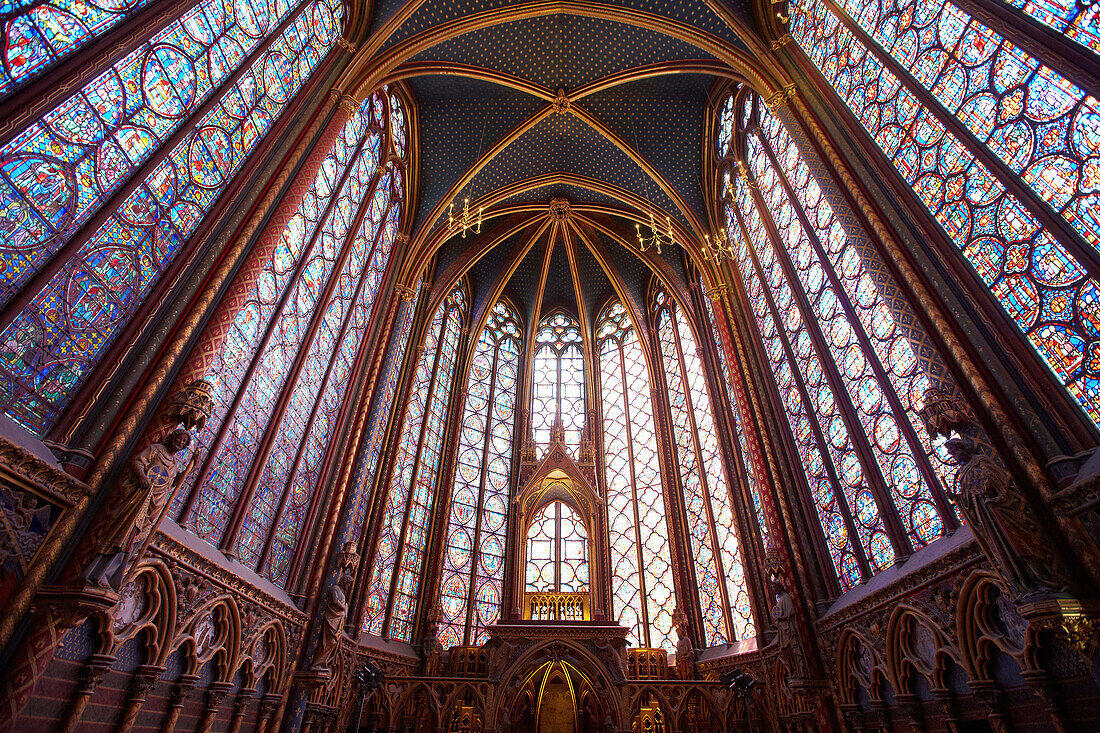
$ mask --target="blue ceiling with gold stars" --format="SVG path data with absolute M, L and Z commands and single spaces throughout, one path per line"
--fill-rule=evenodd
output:
M 412 245 L 438 247 L 438 273 L 463 260 L 462 250 L 474 245 L 474 238 L 444 238 L 449 204 L 460 210 L 464 197 L 506 216 L 510 206 L 547 205 L 552 197 L 565 197 L 577 207 L 601 208 L 623 238 L 633 245 L 634 222 L 668 216 L 697 239 L 709 228 L 702 183 L 705 108 L 714 90 L 735 75 L 721 60 L 759 47 L 750 0 L 566 0 L 556 5 L 506 0 L 381 0 L 372 6 L 367 36 L 358 43 L 378 68 L 392 69 L 392 78 L 405 80 L 417 110 L 419 195 L 412 207 Z M 516 267 L 504 290 L 517 300 L 543 288 L 543 311 L 556 307 L 585 312 L 592 320 L 614 291 L 612 280 L 641 299 L 654 270 L 632 249 L 597 231 L 584 229 L 604 252 L 602 264 L 581 238 L 574 237 L 572 271 L 564 241 L 548 233 Z M 530 235 L 532 228 L 490 250 L 464 269 L 477 294 L 516 261 L 517 241 Z M 680 250 L 672 246 L 662 255 L 668 270 L 686 281 Z M 552 248 L 549 276 L 540 277 L 547 246 Z M 538 207 L 520 216 L 545 219 L 548 209 Z

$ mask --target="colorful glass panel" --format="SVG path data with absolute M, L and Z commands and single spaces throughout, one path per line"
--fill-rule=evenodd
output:
M 27 2 L 23 0 L 9 0 L 0 6 L 0 22 L 3 28 L 3 39 L 0 55 L 3 65 L 0 74 L 0 95 L 4 95 L 41 74 L 60 60 L 93 39 L 101 35 L 147 4 L 149 0 L 100 0 L 96 2 L 83 2 L 79 0 L 55 0 L 51 2 Z
M 465 314 L 466 297 L 460 286 L 444 300 L 429 326 L 422 355 L 416 370 L 389 489 L 369 588 L 364 630 L 381 635 L 386 609 L 393 600 L 387 636 L 403 641 L 411 641 L 412 623 L 421 577 L 430 517 L 434 506 L 447 412 L 450 403 L 456 355 Z
M 843 6 L 859 26 L 1017 175 L 1070 223 L 1094 247 L 1100 246 L 1100 174 L 1095 157 L 1100 154 L 1100 103 L 1070 81 L 974 19 L 952 3 L 941 0 L 844 0 Z
M 918 98 L 857 39 L 822 0 L 805 0 L 792 7 L 792 35 L 889 158 L 1040 355 L 1094 422 L 1100 423 L 1100 359 L 1100 331 L 1097 327 L 1100 289 L 1077 262 L 1021 201 L 1006 191 L 1004 184 L 979 161 L 964 143 L 923 108 Z M 1082 117 L 1086 140 L 1096 140 L 1088 130 L 1094 115 Z M 1002 54 L 1008 72 L 1023 68 Z M 1019 75 L 1021 103 L 1031 99 Z M 1065 137 L 1054 127 L 1054 138 L 1060 143 Z M 1067 203 L 1077 195 L 1065 189 Z M 1096 205 L 1082 221 L 1095 216 Z M 977 53 L 987 52 L 985 45 L 974 48 Z M 1067 99 L 1061 92 L 1054 99 Z
M 581 593 L 589 591 L 588 538 L 585 525 L 573 507 L 561 501 L 554 501 L 544 507 L 535 514 L 528 528 L 525 577 L 525 592 Z
M 604 458 L 609 536 L 611 553 L 613 614 L 617 623 L 631 630 L 630 640 L 635 646 L 660 647 L 675 652 L 676 639 L 672 632 L 672 615 L 675 605 L 669 537 L 653 411 L 649 374 L 643 348 L 627 312 L 617 300 L 608 306 L 597 325 L 597 333 L 603 414 Z
M 682 496 L 687 515 L 691 549 L 707 645 L 725 644 L 755 635 L 730 493 L 711 408 L 709 392 L 694 336 L 682 314 L 663 291 L 658 291 L 655 297 L 657 327 L 679 465 Z
M 815 312 L 800 317 L 816 322 L 799 333 L 809 338 L 813 329 L 818 329 L 827 350 L 816 357 L 834 365 L 840 381 L 860 424 L 847 426 L 849 430 L 862 429 L 877 468 L 893 492 L 893 499 L 914 548 L 919 548 L 943 534 L 944 526 L 930 498 L 931 492 L 919 469 L 911 446 L 905 438 L 885 391 L 890 386 L 879 382 L 871 361 L 876 356 L 865 349 L 856 332 L 860 324 L 849 320 L 842 297 L 833 285 L 757 136 L 751 133 L 748 138 L 749 167 L 757 179 L 770 216 L 797 277 L 797 282 L 790 281 L 780 263 L 772 276 L 785 282 L 776 289 L 791 293 L 795 300 L 783 308 L 800 308 L 798 293 L 802 294 Z M 900 337 L 897 342 L 905 353 L 897 359 L 907 373 L 917 366 L 906 341 Z M 832 216 L 827 203 L 819 202 L 818 222 Z M 878 511 L 893 512 L 894 506 L 880 507 Z M 874 467 L 866 466 L 864 471 L 874 471 Z
M 1100 52 L 1100 4 L 1093 2 L 1082 2 L 1078 0 L 1005 0 L 1011 5 L 1021 10 L 1042 23 L 1060 32 L 1067 37 L 1095 52 Z
M 470 367 L 444 551 L 440 598 L 442 614 L 438 638 L 445 648 L 462 644 L 482 644 L 487 638 L 486 627 L 498 619 L 503 588 L 504 554 L 507 530 L 507 513 L 521 333 L 516 316 L 508 305 L 499 301 L 494 307 L 477 343 Z
M 38 293 L 0 338 L 0 375 L 4 376 L 2 401 L 9 416 L 36 432 L 46 432 L 159 279 L 221 193 L 332 45 L 344 11 L 338 0 L 318 0 L 303 9 L 269 47 L 254 52 L 241 76 L 64 265 L 48 286 Z M 10 143 L 0 155 L 6 178 L 0 185 L 4 201 L 0 227 L 6 228 L 4 295 L 5 301 L 72 235 L 98 205 L 156 145 L 167 138 L 177 119 L 132 111 L 108 88 L 99 96 L 95 83 L 122 85 L 119 78 L 102 77 L 77 95 L 81 100 L 60 108 Z M 62 140 L 57 130 L 64 111 L 93 128 Z M 148 127 L 133 126 L 137 114 Z M 333 23 L 315 21 L 319 14 Z
M 585 426 L 583 341 L 577 321 L 563 313 L 556 313 L 544 319 L 540 325 L 535 340 L 536 345 L 532 382 L 532 428 L 538 456 L 544 456 L 551 439 L 551 430 L 556 419 L 560 418 L 564 430 L 565 444 L 575 459 Z
M 741 407 L 734 398 L 737 393 L 734 389 L 734 384 L 716 324 L 712 304 L 709 298 L 704 298 L 705 308 L 715 345 L 727 395 L 727 400 L 731 407 L 731 416 L 742 462 L 745 468 L 745 481 L 747 485 L 762 543 L 766 548 L 771 546 L 766 522 L 763 513 L 760 494 L 753 463 L 750 458 L 742 424 Z
M 191 489 L 199 494 L 191 515 L 183 519 L 196 534 L 214 544 L 219 542 L 250 472 L 259 443 L 255 436 L 263 436 L 285 380 L 311 327 L 314 311 L 325 309 L 318 301 L 333 276 L 355 289 L 381 219 L 389 205 L 391 170 L 384 174 L 364 216 L 373 229 L 363 232 L 370 237 L 351 237 L 350 246 L 345 246 L 354 220 L 369 191 L 377 168 L 379 135 L 373 130 L 358 154 L 319 228 L 314 233 L 302 266 L 286 279 L 285 298 L 272 305 L 269 318 L 256 325 L 253 348 L 243 351 L 228 348 L 229 358 L 238 362 L 228 373 L 242 377 L 231 390 L 229 381 L 223 379 L 214 414 L 199 435 L 199 443 L 204 451 L 213 450 L 204 484 Z M 316 369 L 328 362 L 335 343 L 336 327 L 320 330 L 321 339 L 311 347 L 318 349 Z M 332 304 L 331 322 L 342 322 L 351 298 L 340 297 Z M 257 286 L 261 292 L 270 282 L 268 273 L 259 275 Z M 254 311 L 245 307 L 236 317 L 251 319 Z M 212 368 L 205 375 L 215 380 L 221 373 Z M 359 269 L 353 276 L 348 267 Z

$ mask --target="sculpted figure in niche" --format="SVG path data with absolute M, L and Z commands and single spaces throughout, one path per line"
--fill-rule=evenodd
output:
M 1063 590 L 1067 585 L 1066 576 L 1056 553 L 1052 552 L 1034 514 L 1013 486 L 1011 476 L 989 456 L 976 451 L 972 440 L 955 437 L 945 444 L 952 458 L 962 466 L 957 477 L 957 491 L 953 496 L 1000 571 L 1021 594 Z
M 681 680 L 693 679 L 695 675 L 695 652 L 690 635 L 687 616 L 678 606 L 674 611 L 672 620 L 678 636 L 676 647 L 676 664 Z
M 781 580 L 777 579 L 773 581 L 776 597 L 776 602 L 771 611 L 775 624 L 777 634 L 776 639 L 781 656 L 787 663 L 793 678 L 801 678 L 806 676 L 806 666 L 794 618 L 795 610 L 793 600 L 784 587 Z
M 168 435 L 162 443 L 153 443 L 134 457 L 117 487 L 108 498 L 99 520 L 91 529 L 92 559 L 84 572 L 84 578 L 93 585 L 119 589 L 130 566 L 137 560 L 148 538 L 156 530 L 168 502 L 177 488 L 194 467 L 198 456 L 194 454 L 182 472 L 178 467 L 176 456 L 190 445 L 191 438 L 187 430 L 177 429 Z
M 439 623 L 442 617 L 442 611 L 437 605 L 430 614 L 426 637 L 422 645 L 422 652 L 424 656 L 424 675 L 429 676 L 438 676 L 440 672 L 443 648 L 438 638 L 438 631 Z
M 353 542 L 346 542 L 337 558 L 337 566 L 334 572 L 335 577 L 326 595 L 321 636 L 311 667 L 312 671 L 331 674 L 333 662 L 338 652 L 348 608 L 347 597 L 354 581 L 359 562 L 359 557 Z

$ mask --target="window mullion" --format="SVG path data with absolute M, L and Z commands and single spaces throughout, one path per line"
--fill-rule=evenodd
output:
M 675 316 L 674 306 L 670 306 L 668 310 L 669 324 L 675 336 L 676 354 L 682 382 L 684 386 L 685 410 L 690 423 L 692 444 L 695 454 L 701 494 L 707 518 L 708 532 L 711 542 L 711 553 L 714 560 L 719 592 L 723 600 L 722 604 L 727 639 L 735 639 L 734 627 L 726 583 L 726 573 L 721 555 L 721 545 L 718 539 L 711 501 L 710 483 L 706 475 L 706 465 L 699 439 L 699 432 L 692 395 L 692 386 L 687 374 L 679 325 Z
M 866 581 L 872 574 L 866 554 L 866 548 L 854 523 L 853 515 L 842 487 L 836 467 L 821 428 L 821 424 L 802 374 L 772 294 L 753 244 L 739 211 L 734 209 L 746 243 L 746 250 L 760 282 L 761 293 L 766 302 L 777 336 L 780 341 L 794 381 L 802 399 L 807 415 L 807 421 L 817 443 L 817 449 L 832 487 L 832 492 L 843 517 L 852 549 L 860 568 L 862 579 Z
M 1100 253 L 1045 200 L 1029 186 L 1024 184 L 1016 173 L 937 99 L 903 66 L 872 37 L 833 0 L 819 0 L 832 12 L 841 24 L 850 32 L 891 72 L 919 99 L 924 109 L 934 116 L 947 130 L 961 141 L 982 165 L 989 169 L 1011 194 L 1025 203 L 1027 208 L 1046 229 L 1057 234 L 1056 238 L 1093 278 L 1100 279 Z
M 623 349 L 624 341 L 628 336 L 628 332 L 623 332 L 620 340 L 616 339 L 616 351 L 623 385 L 622 394 L 624 409 L 624 420 L 627 436 L 627 448 L 630 477 L 632 509 L 634 517 L 635 553 L 637 559 L 639 594 L 641 609 L 642 640 L 646 647 L 651 647 L 650 630 L 650 618 L 648 608 L 648 599 L 645 578 L 645 563 L 642 551 L 641 523 L 638 507 L 637 484 L 635 465 L 631 402 Z
M 895 420 L 909 445 L 912 454 L 931 493 L 947 532 L 957 529 L 958 525 L 954 512 L 947 500 L 942 485 L 929 460 L 922 443 L 916 433 L 887 373 L 882 365 L 872 344 L 820 240 L 784 170 L 780 165 L 769 140 L 757 131 L 757 139 L 769 160 L 821 264 L 854 332 L 891 407 Z

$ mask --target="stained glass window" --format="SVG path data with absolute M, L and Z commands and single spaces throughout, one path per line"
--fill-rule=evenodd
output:
M 715 345 L 727 395 L 727 399 L 731 409 L 731 417 L 745 473 L 745 479 L 763 546 L 770 547 L 770 541 L 762 507 L 759 488 L 755 473 L 755 468 L 750 458 L 742 423 L 741 408 L 736 399 L 733 378 L 722 345 L 722 340 L 718 332 L 713 310 L 713 306 L 709 298 L 704 298 L 704 304 Z M 731 138 L 728 138 L 723 151 L 727 149 Z M 732 95 L 728 98 L 730 107 L 734 99 Z M 700 278 L 701 289 L 704 284 Z
M 675 605 L 668 521 L 664 497 L 649 375 L 644 350 L 627 310 L 618 300 L 607 305 L 598 322 L 596 335 L 601 382 L 604 459 L 612 575 L 612 611 L 616 622 L 631 630 L 630 643 L 646 648 L 662 647 L 675 652 L 676 637 L 672 634 L 672 615 Z
M 439 639 L 445 648 L 462 644 L 482 645 L 488 638 L 487 626 L 499 618 L 503 584 L 511 462 L 521 338 L 519 322 L 513 310 L 503 300 L 495 305 L 477 343 L 469 370 L 466 399 L 458 445 L 456 474 L 452 492 L 443 560 L 440 600 L 443 617 L 439 629 Z
M 1095 52 L 1100 52 L 1100 5 L 1094 2 L 1075 0 L 1005 0 L 1010 4 L 1044 24 L 1060 32 L 1071 39 Z
M 898 324 L 897 311 L 906 305 L 888 302 L 885 293 L 898 292 L 888 274 L 867 264 L 877 260 L 875 253 L 850 237 L 784 125 L 753 95 L 748 95 L 740 142 L 727 151 L 721 166 L 733 196 L 726 201 L 727 232 L 736 246 L 736 262 L 768 354 L 840 583 L 844 590 L 892 563 L 896 556 L 924 546 L 956 525 L 956 518 L 946 501 L 943 486 L 952 484 L 956 468 L 935 451 L 917 413 L 921 396 L 932 383 L 924 366 L 933 356 L 929 351 L 923 365 L 914 352 L 909 333 Z
M 525 592 L 583 593 L 589 591 L 589 562 L 588 531 L 583 520 L 573 507 L 563 501 L 553 501 L 542 508 L 534 515 L 529 525 L 526 542 Z
M 583 341 L 577 320 L 560 312 L 544 318 L 536 335 L 532 381 L 532 400 L 531 419 L 534 438 L 540 459 L 551 442 L 551 432 L 556 420 L 560 420 L 564 429 L 565 443 L 575 459 L 585 425 L 584 378 Z
M 1100 423 L 1100 388 L 1096 316 L 1098 287 L 1080 258 L 1092 259 L 1100 239 L 1100 200 L 1096 191 L 1096 155 L 1100 145 L 1098 101 L 949 2 L 844 2 L 845 10 L 826 0 L 801 0 L 792 6 L 792 36 L 846 103 L 1061 382 L 1095 423 Z M 1034 15 L 1054 3 L 1027 3 Z M 1095 8 L 1070 20 L 1096 16 Z M 934 103 L 942 113 L 938 116 L 927 106 Z
M 47 431 L 186 242 L 255 147 L 333 45 L 343 22 L 343 4 L 337 0 L 317 0 L 303 3 L 206 0 L 92 81 L 0 148 L 0 231 L 4 231 L 4 269 L 0 281 L 0 303 L 31 295 L 30 302 L 0 334 L 4 408 L 12 418 L 38 433 Z M 36 273 L 48 266 L 58 272 L 38 293 L 24 293 Z M 111 206 L 99 228 L 87 226 L 107 203 Z M 184 137 L 170 150 L 162 145 L 181 131 Z M 134 175 L 142 176 L 133 191 L 123 186 Z
M 467 298 L 464 286 L 460 285 L 442 303 L 427 327 L 422 351 L 413 374 L 402 430 L 398 441 L 370 578 L 363 627 L 366 632 L 404 641 L 410 641 L 427 540 L 428 525 L 434 506 L 443 445 L 446 415 L 450 404 L 456 356 L 466 315 Z
M 339 416 L 401 221 L 403 192 L 401 167 L 393 163 L 378 169 L 380 150 L 392 146 L 380 108 L 388 97 L 382 92 L 369 98 L 346 125 L 274 251 L 255 252 L 232 288 L 235 296 L 225 299 L 220 313 L 231 324 L 219 352 L 203 376 L 215 385 L 215 411 L 197 439 L 206 461 L 187 486 L 191 494 L 177 503 L 183 523 L 208 542 L 220 543 L 230 531 L 229 547 L 241 561 L 279 583 L 285 582 L 289 559 L 304 529 L 305 516 L 321 474 L 333 429 Z M 209 335 L 224 330 L 217 317 Z
M 720 449 L 705 374 L 696 339 L 683 314 L 663 289 L 656 288 L 653 301 L 678 464 L 683 502 L 687 513 L 689 544 L 704 626 L 705 642 L 708 646 L 729 643 L 756 635 L 754 627 L 725 464 Z

